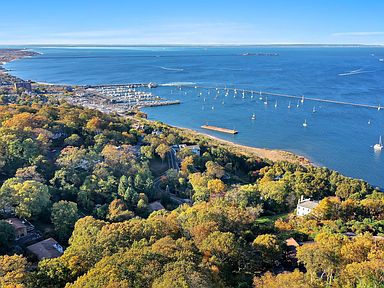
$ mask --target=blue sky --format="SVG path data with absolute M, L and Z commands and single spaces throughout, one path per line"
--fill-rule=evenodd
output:
M 137 1 L 127 0 L 49 0 L 13 0 L 11 1 L 1 1 L 0 34 L 0 45 L 23 44 L 191 44 L 269 44 L 273 43 L 288 44 L 300 43 L 309 44 L 347 44 L 351 43 L 368 44 L 384 44 L 384 0 L 378 0 L 220 0 L 193 0 L 188 1 L 178 0 L 141 0 Z

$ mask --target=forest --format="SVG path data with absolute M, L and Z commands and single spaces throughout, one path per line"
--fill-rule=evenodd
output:
M 361 180 L 349 178 L 326 168 L 283 162 L 272 162 L 238 150 L 234 147 L 195 133 L 146 120 L 140 111 L 126 117 L 101 112 L 39 97 L 25 95 L 15 101 L 2 97 L 0 109 L 0 257 L 0 287 L 245 287 L 384 287 L 384 195 L 376 188 Z M 42 238 L 54 238 L 65 249 L 60 257 L 38 261 L 25 252 L 25 245 L 15 240 L 15 229 L 6 221 L 11 216 L 31 222 Z M 299 216 L 295 213 L 298 201 L 302 197 L 317 201 L 318 205 L 308 215 Z M 169 165 L 172 152 L 176 155 L 178 166 Z M 200 152 L 195 154 L 187 145 L 198 145 Z M 292 247 L 286 239 L 294 239 L 299 245 Z M 175 149 L 181 144 L 186 144 L 185 148 Z M 155 209 L 153 202 L 163 209 Z

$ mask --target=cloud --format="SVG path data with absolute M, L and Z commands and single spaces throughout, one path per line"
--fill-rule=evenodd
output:
M 348 36 L 384 36 L 384 31 L 377 31 L 373 32 L 340 32 L 331 34 L 332 36 L 336 37 L 343 36 L 341 37 Z

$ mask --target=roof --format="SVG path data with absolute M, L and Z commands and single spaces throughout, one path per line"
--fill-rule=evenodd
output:
M 297 241 L 293 238 L 292 237 L 288 239 L 286 239 L 286 242 L 287 246 L 291 246 L 298 247 L 300 246 Z
M 157 211 L 160 210 L 165 209 L 163 205 L 159 202 L 161 201 L 157 201 L 150 203 L 148 206 L 149 210 L 153 211 Z
M 23 221 L 17 218 L 10 218 L 6 219 L 7 222 L 14 227 L 15 230 L 22 229 L 27 227 L 23 222 Z
M 46 258 L 55 258 L 61 256 L 63 253 L 63 248 L 59 245 L 57 241 L 52 238 L 49 238 L 42 241 L 36 243 L 27 247 L 26 249 L 33 254 L 36 255 L 39 260 Z
M 306 200 L 308 201 L 299 202 L 297 206 L 303 207 L 305 208 L 312 209 L 319 205 L 319 202 L 318 201 Z

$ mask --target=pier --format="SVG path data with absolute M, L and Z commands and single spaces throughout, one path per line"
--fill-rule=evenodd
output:
M 215 126 L 207 125 L 202 125 L 201 128 L 214 131 L 221 132 L 229 134 L 237 134 L 238 132 L 237 130 L 229 129 Z

